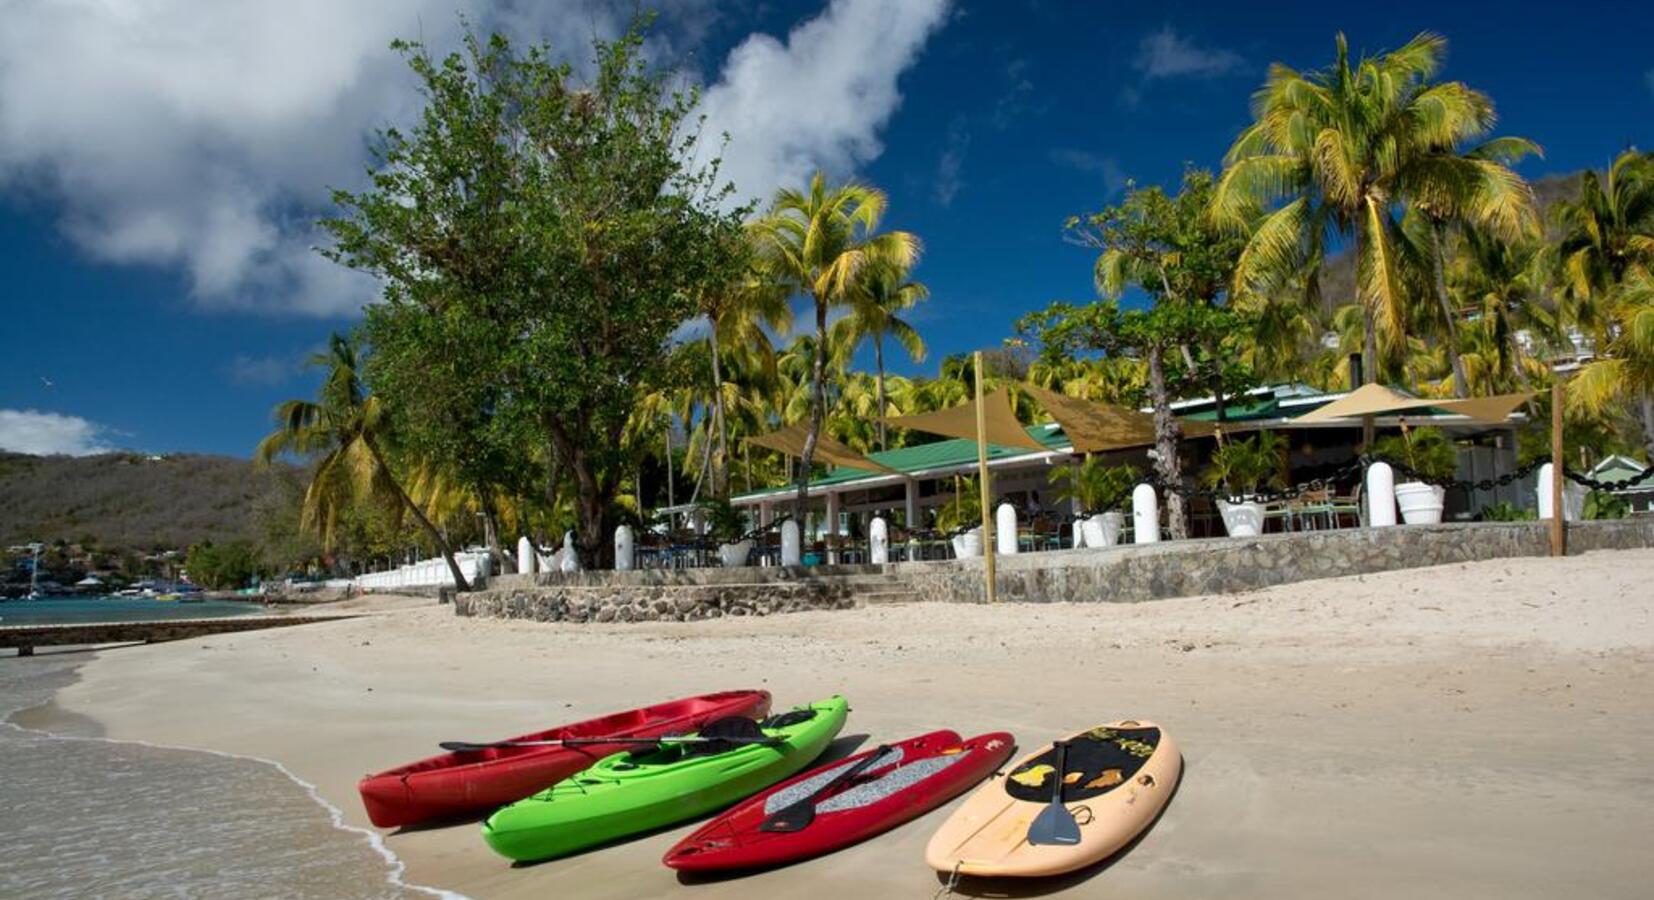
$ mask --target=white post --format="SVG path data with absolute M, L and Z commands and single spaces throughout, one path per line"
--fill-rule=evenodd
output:
M 633 531 L 629 525 L 622 524 L 615 529 L 615 570 L 620 571 L 628 571 L 633 569 L 635 561 Z
M 827 564 L 834 564 L 838 563 L 837 544 L 836 538 L 839 532 L 840 500 L 839 494 L 834 491 L 829 491 L 826 496 L 826 521 L 823 532 L 827 550 Z
M 883 516 L 875 516 L 869 526 L 870 562 L 877 565 L 883 565 L 889 563 L 888 544 L 888 526 Z
M 1016 511 L 1010 503 L 1001 503 L 997 508 L 995 514 L 995 525 L 996 551 L 1003 555 L 1013 555 L 1019 552 Z
M 1160 542 L 1158 503 L 1157 493 L 1151 484 L 1143 483 L 1134 488 L 1132 496 L 1133 526 L 1134 543 L 1145 544 Z
M 581 564 L 576 550 L 574 546 L 574 536 L 572 530 L 565 532 L 563 544 L 561 565 L 560 567 L 563 572 L 576 572 L 581 570 Z
M 781 564 L 785 566 L 796 566 L 801 565 L 801 542 L 800 523 L 795 519 L 789 519 L 781 525 Z
M 1552 463 L 1545 463 L 1539 468 L 1536 482 L 1538 506 L 1537 519 L 1542 520 L 1549 520 L 1553 514 Z M 1582 518 L 1584 490 L 1573 483 L 1565 480 L 1563 484 L 1563 503 L 1562 516 L 1565 521 L 1576 521 Z
M 1366 478 L 1366 495 L 1368 510 L 1368 527 L 1381 527 L 1397 525 L 1397 512 L 1394 485 L 1394 474 L 1391 466 L 1383 462 L 1377 462 L 1368 467 Z
M 703 536 L 706 532 L 706 515 L 705 507 L 697 506 L 691 514 L 691 520 L 693 533 L 698 536 Z

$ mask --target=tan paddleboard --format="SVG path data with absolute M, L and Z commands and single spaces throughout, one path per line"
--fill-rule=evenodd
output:
M 1081 841 L 1074 845 L 1030 845 L 1026 840 L 1029 826 L 1050 801 L 1056 777 L 1054 743 L 1044 747 L 997 774 L 971 795 L 934 835 L 926 850 L 926 862 L 938 871 L 965 875 L 1030 877 L 1063 874 L 1100 861 L 1121 849 L 1151 824 L 1166 803 L 1181 774 L 1182 758 L 1173 740 L 1151 721 L 1120 720 L 1067 737 L 1066 772 L 1062 793 L 1064 804 L 1079 825 Z

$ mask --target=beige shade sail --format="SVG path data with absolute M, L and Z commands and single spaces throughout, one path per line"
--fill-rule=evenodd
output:
M 1040 452 L 1051 449 L 1028 435 L 1014 413 L 1008 388 L 1001 387 L 983 398 L 986 441 L 991 444 Z M 977 437 L 975 401 L 938 411 L 906 416 L 881 418 L 888 425 L 974 441 Z
M 1038 401 L 1063 429 L 1075 451 L 1083 454 L 1156 444 L 1153 414 L 1133 409 L 1072 397 L 1030 384 L 1023 384 L 1022 388 Z M 1179 420 L 1184 437 L 1209 436 L 1216 431 L 1215 425 L 1207 422 Z
M 1497 424 L 1505 422 L 1514 411 L 1533 397 L 1536 392 L 1521 392 L 1510 394 L 1445 401 L 1431 404 L 1436 407 L 1456 414 L 1463 415 L 1480 424 Z
M 900 475 L 899 471 L 872 460 L 825 434 L 818 435 L 814 455 L 816 459 L 832 463 L 839 466 L 877 472 Z M 767 434 L 746 438 L 747 443 L 781 452 L 788 455 L 801 458 L 807 434 L 807 424 L 797 423 Z
M 1504 421 L 1515 408 L 1531 397 L 1531 392 L 1490 397 L 1462 399 L 1448 398 L 1416 398 L 1379 384 L 1368 384 L 1335 401 L 1297 418 L 1292 422 L 1309 424 L 1367 416 L 1393 415 L 1409 411 L 1433 408 L 1465 416 L 1479 423 L 1490 424 Z

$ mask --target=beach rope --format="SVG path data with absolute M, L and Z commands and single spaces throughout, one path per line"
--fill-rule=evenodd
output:
M 953 896 L 961 876 L 960 870 L 963 864 L 962 860 L 956 863 L 942 887 L 934 894 L 932 900 L 942 900 L 947 897 Z

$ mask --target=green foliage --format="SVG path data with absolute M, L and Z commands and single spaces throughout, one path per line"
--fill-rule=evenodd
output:
M 643 58 L 641 32 L 635 28 L 617 41 L 595 43 L 595 72 L 586 82 L 542 45 L 518 53 L 504 37 L 467 38 L 465 52 L 436 61 L 417 44 L 400 43 L 428 101 L 412 130 L 381 133 L 378 166 L 369 191 L 335 193 L 341 215 L 324 223 L 336 241 L 328 257 L 379 277 L 384 301 L 370 308 L 368 330 L 385 357 L 372 370 L 389 407 L 409 414 L 410 439 L 439 467 L 474 485 L 492 483 L 520 489 L 524 447 L 550 447 L 549 473 L 573 486 L 580 555 L 593 567 L 609 552 L 613 505 L 641 452 L 626 426 L 641 397 L 670 384 L 669 343 L 675 328 L 696 312 L 696 297 L 740 277 L 741 211 L 722 208 L 729 189 L 717 182 L 717 163 L 697 168 L 696 94 L 672 89 L 669 73 L 652 71 Z
M 1588 520 L 1615 519 L 1625 518 L 1630 512 L 1629 503 L 1622 497 L 1609 493 L 1598 491 L 1592 491 L 1586 496 L 1583 508 L 1583 517 Z
M 247 586 L 255 576 L 263 573 L 257 549 L 250 541 L 239 540 L 218 544 L 207 542 L 197 543 L 189 548 L 185 564 L 191 580 L 202 587 L 218 590 L 228 590 Z
M 702 501 L 700 505 L 704 512 L 708 535 L 721 543 L 733 543 L 741 539 L 749 529 L 743 514 L 725 498 L 712 498 Z
M 1288 442 L 1275 432 L 1263 431 L 1250 438 L 1242 439 L 1231 438 L 1213 453 L 1210 463 L 1201 476 L 1202 483 L 1211 488 L 1221 488 L 1235 495 L 1255 494 L 1262 487 L 1282 488 L 1286 486 L 1283 476 L 1284 455 L 1288 448 Z
M 1096 513 L 1122 509 L 1127 504 L 1141 474 L 1135 467 L 1128 465 L 1108 465 L 1103 457 L 1090 454 L 1078 467 L 1066 466 L 1055 468 L 1051 474 L 1055 495 L 1060 500 L 1078 500 L 1080 506 L 1085 512 Z
M 976 477 L 956 476 L 954 480 L 954 493 L 952 499 L 936 511 L 935 525 L 938 531 L 948 532 L 980 526 L 982 520 L 979 482 Z
M 1501 501 L 1483 508 L 1480 515 L 1481 520 L 1489 522 L 1520 521 L 1536 520 L 1537 516 L 1536 510 L 1515 505 L 1507 501 Z
M 1399 435 L 1388 435 L 1375 441 L 1372 450 L 1375 455 L 1386 459 L 1403 461 L 1427 480 L 1437 481 L 1451 479 L 1457 474 L 1458 446 L 1437 427 L 1414 428 Z

